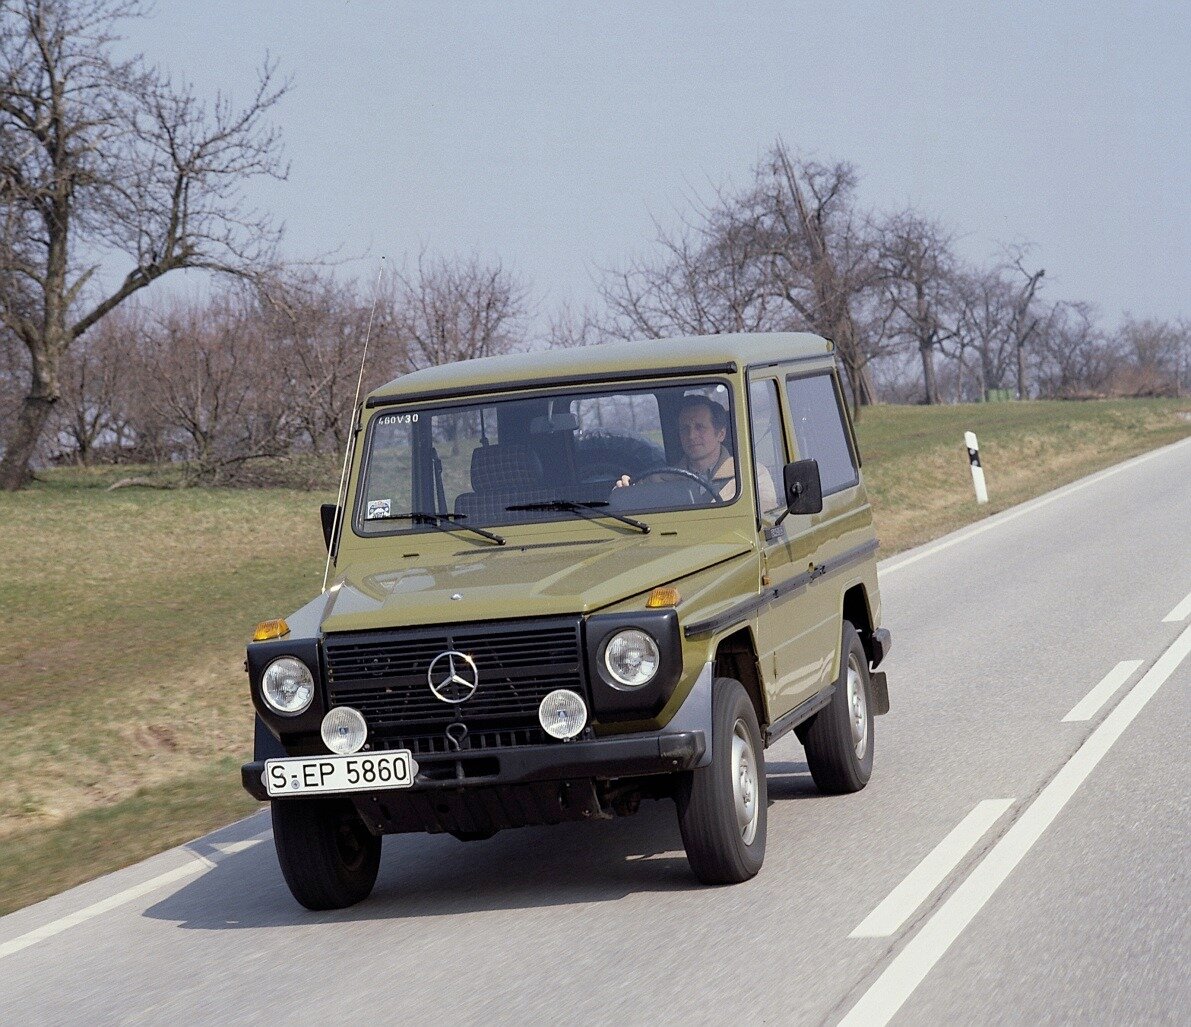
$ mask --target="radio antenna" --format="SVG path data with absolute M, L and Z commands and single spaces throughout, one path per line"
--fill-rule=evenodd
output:
M 356 423 L 358 417 L 360 396 L 373 323 L 379 296 L 379 290 L 385 266 L 385 257 L 382 255 L 374 287 L 374 294 L 367 324 L 363 350 L 355 394 L 351 410 L 351 416 L 336 502 L 335 512 L 322 585 L 322 591 L 326 592 L 329 574 L 343 517 L 348 469 L 357 434 Z

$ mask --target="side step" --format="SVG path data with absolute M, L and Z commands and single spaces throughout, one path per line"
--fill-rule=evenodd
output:
M 807 699 L 765 728 L 765 746 L 768 747 L 787 733 L 812 716 L 828 704 L 834 695 L 836 686 L 834 683 L 823 690 Z

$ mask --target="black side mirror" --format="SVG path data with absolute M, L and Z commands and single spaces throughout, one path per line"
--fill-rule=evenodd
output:
M 788 514 L 802 515 L 822 512 L 823 506 L 821 481 L 817 461 L 813 459 L 805 459 L 786 464 L 783 471 L 784 494 L 788 510 L 779 518 L 779 522 Z
M 320 506 L 320 516 L 323 535 L 327 550 L 330 551 L 337 520 L 340 515 L 340 507 L 333 503 L 325 503 Z

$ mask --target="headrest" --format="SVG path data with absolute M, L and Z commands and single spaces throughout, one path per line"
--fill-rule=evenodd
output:
M 555 432 L 575 431 L 578 427 L 578 418 L 574 413 L 567 411 L 561 411 L 549 417 L 541 416 L 533 418 L 530 425 L 530 433 L 535 434 L 547 434 Z
M 472 453 L 471 480 L 473 490 L 479 492 L 534 487 L 541 484 L 543 473 L 541 463 L 537 455 L 522 445 L 515 444 L 495 445 L 477 447 Z

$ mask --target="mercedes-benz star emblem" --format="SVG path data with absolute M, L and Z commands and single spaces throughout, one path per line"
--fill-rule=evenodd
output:
M 457 704 L 464 702 L 474 694 L 478 686 L 478 670 L 473 660 L 466 654 L 454 650 L 440 653 L 432 662 L 428 670 L 428 680 L 431 691 L 437 698 L 446 703 Z

